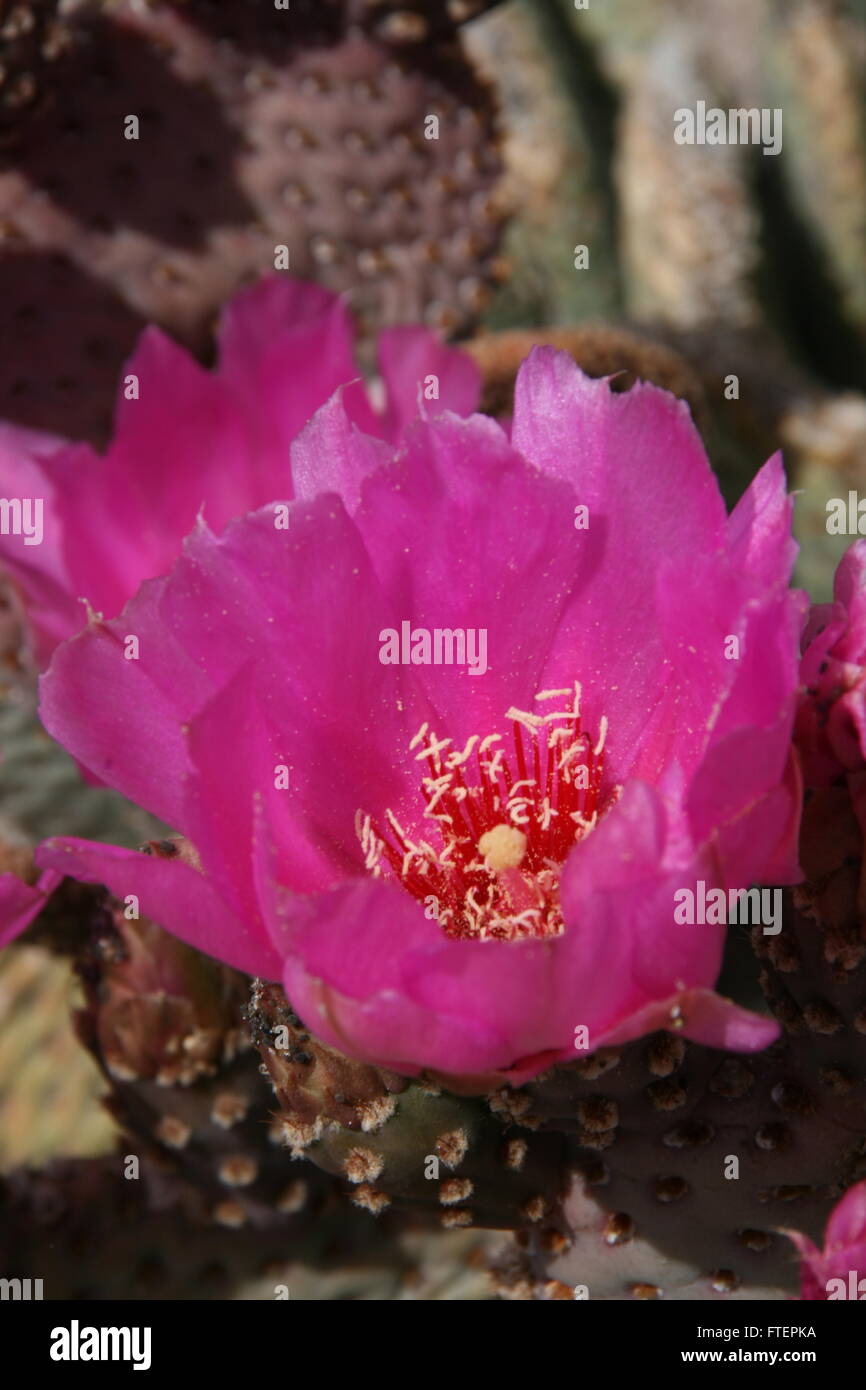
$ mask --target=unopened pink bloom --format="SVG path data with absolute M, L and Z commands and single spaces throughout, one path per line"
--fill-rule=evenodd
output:
M 844 775 L 866 771 L 866 540 L 858 540 L 850 547 L 839 564 L 835 578 L 833 603 L 813 606 L 804 632 L 801 677 L 804 689 L 795 727 L 807 786 L 825 787 Z
M 808 1301 L 866 1300 L 866 1182 L 862 1182 L 848 1190 L 834 1208 L 826 1227 L 823 1251 L 819 1250 L 809 1238 L 795 1231 L 786 1232 L 801 1254 L 801 1298 Z
M 20 592 L 29 621 L 36 660 L 44 666 L 56 644 L 79 630 L 87 619 L 82 600 L 104 616 L 116 616 L 143 580 L 169 570 L 200 512 L 217 533 L 232 519 L 271 501 L 306 495 L 306 479 L 290 466 L 289 445 L 318 408 L 341 386 L 348 418 L 366 432 L 394 440 L 417 411 L 419 395 L 432 375 L 440 403 L 464 415 L 476 407 L 479 373 L 469 356 L 443 345 L 423 328 L 399 327 L 384 331 L 377 345 L 386 398 L 382 415 L 374 412 L 353 360 L 351 319 L 343 301 L 319 286 L 273 275 L 233 299 L 220 323 L 218 367 L 209 372 L 157 328 L 147 328 L 122 376 L 113 439 L 104 457 L 92 448 L 0 424 L 0 489 L 4 497 L 41 501 L 43 534 L 38 543 L 12 532 L 0 537 L 0 554 Z
M 788 587 L 794 549 L 781 459 L 766 463 L 730 518 L 685 405 L 648 384 L 618 395 L 582 374 L 567 355 L 542 348 L 520 370 L 510 440 L 494 420 L 445 414 L 413 424 L 393 460 L 353 428 L 340 398 L 320 411 L 292 449 L 293 467 L 307 482 L 282 532 L 269 506 L 216 534 L 200 523 L 170 574 L 145 584 L 117 621 L 97 622 L 58 650 L 41 690 L 46 728 L 95 774 L 169 823 L 194 846 L 198 864 L 69 839 L 48 843 L 38 862 L 139 897 L 142 910 L 197 947 L 248 972 L 279 979 L 308 1027 L 343 1051 L 403 1071 L 526 1079 L 556 1060 L 665 1027 L 717 1047 L 763 1048 L 777 1027 L 714 995 L 726 927 L 675 922 L 675 893 L 698 884 L 725 889 L 795 881 L 800 788 L 791 749 L 802 602 Z M 124 640 L 138 635 L 139 660 L 124 659 Z M 466 639 L 447 662 L 444 633 Z M 486 661 L 470 666 L 484 633 Z M 407 622 L 416 657 L 402 643 Z

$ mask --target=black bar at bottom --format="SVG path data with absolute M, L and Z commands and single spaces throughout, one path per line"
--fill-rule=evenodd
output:
M 433 1370 L 440 1358 L 435 1349 L 453 1326 L 462 1347 L 476 1346 L 488 1377 L 501 1357 L 512 1374 L 523 1347 L 550 1366 L 561 1339 L 576 1378 L 594 1366 L 596 1357 L 619 1375 L 685 1368 L 692 1373 L 711 1367 L 731 1371 L 757 1366 L 772 1370 L 807 1367 L 824 1377 L 859 1364 L 866 1321 L 858 1309 L 835 1303 L 729 1301 L 640 1303 L 576 1301 L 570 1311 L 474 1301 L 463 1306 L 439 1304 L 429 1331 L 436 1335 L 416 1370 L 402 1360 L 407 1348 L 400 1332 L 425 1331 L 426 1314 L 407 1300 L 390 1312 L 377 1337 L 377 1311 L 371 1303 L 325 1302 L 329 1341 L 325 1342 L 291 1295 L 269 1301 L 179 1302 L 0 1302 L 0 1331 L 8 1354 L 13 1348 L 29 1371 L 62 1382 L 72 1376 L 98 1380 L 101 1371 L 137 1377 L 193 1372 L 200 1383 L 224 1384 L 233 1375 L 246 1385 L 251 1375 L 283 1374 L 304 1347 L 321 1349 L 332 1343 L 355 1364 L 351 1349 L 402 1344 L 401 1366 L 386 1374 L 386 1382 Z

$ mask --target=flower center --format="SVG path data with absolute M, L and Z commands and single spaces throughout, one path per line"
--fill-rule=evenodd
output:
M 502 734 L 472 735 L 461 750 L 453 749 L 451 738 L 440 739 L 425 722 L 409 744 L 417 762 L 428 769 L 421 777 L 423 819 L 431 822 L 438 848 L 424 839 L 413 840 L 389 808 L 381 825 L 359 810 L 355 825 L 367 867 L 375 876 L 391 875 L 425 906 L 426 916 L 436 920 L 448 936 L 469 939 L 546 938 L 562 934 L 564 927 L 559 898 L 559 871 L 573 845 L 591 831 L 606 807 L 600 804 L 607 719 L 602 717 L 596 740 L 581 728 L 579 684 L 572 689 L 542 691 L 534 697 L 537 705 L 570 697 L 570 707 L 538 715 L 510 708 L 505 715 L 512 725 L 512 748 L 506 748 Z

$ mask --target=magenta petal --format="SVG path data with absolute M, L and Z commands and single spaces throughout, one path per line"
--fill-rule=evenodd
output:
M 40 430 L 34 430 L 5 421 L 0 421 L 0 469 L 4 478 L 11 476 L 7 470 L 14 470 L 22 461 L 47 459 L 66 446 L 67 441 L 63 438 Z M 16 485 L 10 489 L 13 495 L 17 495 L 22 491 Z
M 246 670 L 244 670 L 190 720 L 185 737 L 193 770 L 186 784 L 185 830 L 203 862 L 211 866 L 215 884 L 235 913 L 249 922 L 259 921 L 259 913 L 250 848 L 254 839 L 255 803 L 275 780 L 275 766 L 281 760 Z M 227 784 L 233 791 L 229 798 L 223 794 Z
M 797 547 L 792 535 L 793 498 L 788 495 L 782 455 L 778 452 L 771 456 L 759 471 L 735 507 L 729 519 L 728 528 L 733 560 L 737 567 L 765 586 L 777 584 L 782 580 L 786 585 L 796 557 Z
M 703 879 L 710 887 L 719 885 L 713 851 L 703 850 L 678 865 L 669 862 L 686 848 L 667 822 L 658 793 L 648 786 L 632 782 L 593 833 L 572 852 L 562 876 L 562 898 L 567 927 L 557 977 L 557 995 L 581 1001 L 579 1022 L 589 1027 L 591 1046 L 628 1040 L 656 1027 L 668 1027 L 713 1046 L 731 1046 L 752 1050 L 765 1046 L 778 1032 L 776 1025 L 716 997 L 711 989 L 719 970 L 725 928 L 706 924 L 683 925 L 674 918 L 675 893 Z M 592 979 L 592 991 L 586 991 L 585 979 Z M 682 1017 L 671 1012 L 681 1005 Z
M 293 442 L 290 452 L 294 495 L 300 500 L 312 500 L 320 493 L 334 492 L 341 496 L 350 512 L 357 509 L 363 478 L 391 459 L 391 450 L 382 442 L 361 432 L 346 413 L 342 390 L 321 408 Z
M 757 1014 L 709 991 L 693 991 L 684 996 L 684 1035 L 706 1046 L 735 1051 L 753 1052 L 762 1051 L 780 1036 L 781 1028 L 777 1021 Z
M 182 537 L 191 530 L 202 507 L 210 524 L 219 527 L 248 507 L 260 484 L 243 419 L 223 384 L 160 331 L 147 329 L 124 371 L 138 380 L 138 398 L 119 400 L 114 439 L 104 460 L 86 449 L 71 450 L 52 461 L 52 475 L 63 520 L 63 542 L 69 576 L 77 595 L 87 598 L 95 609 L 112 617 L 143 580 L 168 570 L 178 554 Z
M 566 931 L 561 943 L 555 1003 L 570 1010 L 571 1033 L 578 1024 L 588 1028 L 591 1048 L 623 1010 L 635 1009 L 647 998 L 656 998 L 655 981 L 641 978 L 647 971 L 640 965 L 644 952 L 662 974 L 661 997 L 669 993 L 686 966 L 682 953 L 690 941 L 673 924 L 673 888 L 665 883 L 662 867 L 667 827 L 663 803 L 653 788 L 633 781 L 592 833 L 573 849 L 563 868 L 560 889 Z M 706 982 L 711 982 L 718 967 L 718 949 L 707 935 L 690 940 L 701 949 L 706 946 L 706 956 L 700 961 Z
M 784 1231 L 801 1255 L 802 1300 L 811 1301 L 862 1300 L 866 1295 L 866 1182 L 860 1182 L 848 1190 L 835 1206 L 826 1227 L 824 1248 L 820 1251 L 809 1238 L 794 1230 Z
M 266 274 L 254 285 L 234 296 L 222 312 L 218 333 L 221 371 L 233 381 L 252 381 L 270 352 L 303 339 L 306 332 L 322 323 L 331 323 L 335 336 L 334 346 L 341 349 L 340 366 L 352 368 L 351 328 L 345 308 L 338 296 L 316 283 L 278 274 Z
M 512 450 L 498 424 L 479 415 L 466 420 L 448 415 L 434 421 L 416 423 L 407 433 L 404 450 L 391 467 L 374 472 L 362 485 L 362 502 L 355 518 L 396 619 L 423 628 L 469 629 L 486 633 L 487 669 L 474 676 L 446 665 L 419 665 L 411 668 L 438 713 L 434 727 L 461 744 L 473 733 L 482 737 L 500 728 L 509 707 L 530 708 L 553 643 L 565 600 L 578 586 L 582 563 L 572 544 L 562 545 L 571 516 L 571 495 L 566 487 L 540 475 Z M 398 667 L 385 667 L 392 681 Z
M 784 858 L 794 876 L 784 881 L 798 881 L 796 851 L 797 815 L 788 809 L 793 801 L 799 809 L 799 781 L 792 782 L 787 793 L 783 782 L 790 757 L 790 715 L 785 713 L 775 729 L 743 728 L 718 743 L 708 754 L 692 782 L 688 798 L 688 812 L 695 843 L 701 843 L 714 832 L 731 837 L 727 852 L 743 884 L 770 875 L 770 866 L 765 861 L 767 842 L 765 835 L 754 835 L 754 856 L 749 849 L 748 832 L 743 833 L 740 827 L 749 823 L 757 807 L 769 803 L 775 810 L 770 816 L 780 828 L 787 826 L 789 843 Z
M 138 899 L 141 912 L 188 944 L 250 974 L 278 980 L 282 964 L 260 924 L 234 914 L 210 879 L 179 858 L 167 859 L 106 844 L 70 838 L 55 838 L 42 843 L 35 856 L 39 865 L 85 882 L 103 884 L 122 899 L 133 893 Z
M 220 328 L 220 377 L 240 397 L 252 430 L 256 452 L 263 457 L 272 475 L 286 464 L 290 444 L 320 406 L 340 387 L 353 382 L 358 375 L 353 356 L 353 327 L 344 301 L 315 284 L 279 275 L 271 275 L 235 297 L 224 312 Z M 376 431 L 376 421 L 360 382 L 346 388 L 353 421 L 366 431 Z M 285 487 L 272 490 L 274 498 L 285 494 Z M 250 505 L 258 505 L 268 500 L 266 493 Z
M 184 780 L 191 770 L 180 726 L 182 717 L 179 701 L 185 685 L 177 654 L 159 621 L 158 600 L 165 581 L 155 580 L 145 585 L 122 619 L 111 623 L 92 622 L 85 631 L 56 650 L 50 669 L 40 680 L 40 716 L 48 732 L 67 748 L 86 769 L 180 831 L 183 827 Z M 127 636 L 136 636 L 140 645 L 140 658 L 126 660 Z
M 609 857 L 611 871 L 619 858 L 627 874 L 628 868 L 609 842 L 581 859 L 573 854 L 563 877 L 563 904 L 566 917 L 566 933 L 561 954 L 555 1005 L 570 1006 L 572 1025 L 586 1025 L 592 1048 L 621 1020 L 651 1004 L 694 986 L 712 987 L 721 964 L 723 929 L 707 925 L 682 926 L 674 921 L 675 892 L 681 887 L 694 884 L 699 876 L 712 883 L 710 868 L 693 866 L 667 873 L 650 871 L 648 866 L 630 883 L 593 884 L 595 866 Z M 578 911 L 574 905 L 582 891 L 585 895 Z
M 844 638 L 836 655 L 843 661 L 862 662 L 866 648 L 866 540 L 862 539 L 853 542 L 839 563 L 834 582 L 834 600 L 843 606 L 848 617 Z
M 754 1052 L 764 1050 L 780 1035 L 780 1028 L 777 1022 L 743 1008 L 707 989 L 691 989 L 647 1005 L 632 1016 L 619 1022 L 599 1039 L 599 1045 L 605 1046 L 625 1043 L 662 1028 L 675 1032 L 705 1046 L 733 1051 Z
M 40 912 L 62 878 L 62 874 L 47 868 L 33 885 L 26 884 L 13 873 L 0 874 L 0 947 L 5 946 L 21 934 Z
M 311 892 L 326 888 L 359 866 L 360 856 L 350 857 L 343 845 L 334 845 L 322 828 L 311 823 L 287 761 L 286 745 L 270 721 L 260 699 L 251 668 L 246 667 L 189 722 L 187 739 L 193 771 L 187 786 L 186 829 L 204 863 L 211 864 L 213 877 L 239 914 L 251 921 L 260 918 L 259 889 L 256 879 L 257 842 L 266 835 L 274 869 L 298 891 Z M 232 787 L 231 798 L 224 795 L 226 784 Z
M 283 944 L 285 988 L 294 1008 L 317 1035 L 354 1056 L 411 1073 L 425 1065 L 447 1071 L 485 1071 L 509 1045 L 508 1035 L 490 1016 L 495 1007 L 492 998 L 481 1002 L 471 989 L 432 1004 L 414 997 L 406 985 L 416 975 L 423 980 L 429 964 L 449 957 L 470 964 L 474 954 L 466 942 L 449 942 L 424 915 L 420 905 L 398 890 L 370 879 L 360 879 L 288 912 L 282 928 L 275 928 Z
M 579 678 L 584 688 L 583 709 L 589 727 L 598 727 L 604 715 L 609 721 L 608 767 L 617 782 L 632 772 L 640 748 L 639 775 L 656 774 L 673 719 L 684 737 L 701 738 L 712 704 L 712 686 L 692 676 L 704 667 L 689 652 L 702 628 L 698 613 L 711 612 L 713 641 L 724 613 L 737 605 L 723 587 L 723 568 L 713 577 L 711 563 L 722 561 L 728 545 L 727 520 L 718 486 L 685 405 L 657 387 L 638 384 L 626 393 L 613 394 L 605 381 L 586 378 L 568 354 L 536 348 L 520 369 L 516 386 L 512 444 L 545 474 L 570 486 L 574 504 L 588 508 L 588 527 L 572 529 L 568 542 L 580 564 L 581 581 L 570 592 L 544 678 L 544 686 L 558 689 Z M 711 572 L 714 605 L 701 598 L 702 586 L 690 583 L 688 592 L 697 606 L 689 643 L 672 652 L 660 629 L 657 581 L 663 564 Z M 688 596 L 682 595 L 680 627 L 687 616 Z M 628 556 L 628 584 L 623 582 L 622 562 Z M 572 519 L 565 513 L 561 523 L 565 530 Z M 717 647 L 712 664 L 722 660 Z
M 846 1247 L 851 1244 L 866 1242 L 866 1182 L 861 1182 L 848 1190 L 835 1207 L 828 1223 L 826 1231 L 826 1245 L 829 1251 Z
M 384 330 L 378 338 L 378 358 L 387 393 L 384 427 L 385 438 L 396 440 L 410 422 L 420 414 L 434 415 L 444 410 L 463 416 L 471 415 L 477 408 L 481 390 L 481 375 L 478 366 L 468 354 L 445 345 L 428 330 L 414 326 L 399 326 Z M 437 393 L 433 398 L 426 393 L 430 377 L 436 378 L 431 384 Z
M 703 550 L 720 550 L 728 523 L 719 489 L 686 404 L 656 386 L 638 382 L 628 392 L 612 393 L 606 381 L 585 377 L 569 354 L 546 347 L 535 348 L 521 367 L 516 384 L 512 444 L 538 467 L 574 487 L 577 500 L 590 506 L 590 535 L 595 508 L 612 529 L 608 543 L 633 535 L 644 551 L 648 538 L 657 554 L 678 553 L 691 527 L 704 538 Z
M 787 765 L 779 781 L 748 805 L 741 808 L 728 820 L 720 819 L 715 831 L 714 851 L 721 881 L 728 886 L 743 887 L 759 882 L 775 885 L 789 885 L 801 882 L 803 875 L 799 860 L 799 833 L 803 799 L 803 784 L 799 758 L 793 749 L 789 749 Z M 721 754 L 716 767 L 720 792 L 727 781 L 721 765 L 725 754 L 745 756 L 751 748 L 759 759 L 756 740 L 745 735 L 741 739 L 720 745 Z
M 784 1232 L 796 1247 L 800 1254 L 802 1259 L 807 1260 L 811 1263 L 820 1260 L 820 1252 L 810 1238 L 795 1230 L 785 1229 Z M 803 1298 L 814 1297 L 803 1292 Z
M 293 503 L 288 531 L 277 530 L 269 508 L 233 525 L 218 539 L 203 531 L 191 540 L 167 584 L 159 609 L 164 646 L 172 645 L 176 664 L 193 666 L 187 715 L 201 710 L 197 681 L 219 690 L 250 662 L 255 666 L 258 694 L 292 771 L 292 797 L 317 832 L 345 854 L 360 855 L 354 819 L 357 811 L 401 810 L 408 793 L 416 802 L 419 772 L 407 745 L 431 710 L 411 668 L 385 668 L 378 660 L 381 630 L 395 621 L 356 528 L 337 497 L 325 495 L 310 503 Z
M 41 665 L 46 661 L 57 642 L 72 634 L 81 624 L 84 610 L 77 600 L 66 566 L 62 543 L 62 522 L 51 477 L 50 458 L 64 448 L 63 443 L 0 423 L 0 489 L 4 497 L 28 498 L 42 504 L 42 540 L 40 544 L 29 544 L 23 535 L 0 534 L 0 558 L 13 579 L 27 611 L 35 657 Z

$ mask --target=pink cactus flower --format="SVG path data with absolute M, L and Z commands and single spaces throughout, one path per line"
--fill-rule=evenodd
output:
M 12 574 L 28 617 L 36 662 L 46 664 L 55 645 L 79 630 L 87 619 L 83 599 L 93 611 L 115 617 L 143 580 L 168 571 L 200 512 L 217 533 L 232 519 L 276 499 L 305 495 L 306 481 L 290 468 L 289 444 L 314 413 L 342 385 L 349 418 L 368 433 L 396 440 L 405 422 L 417 413 L 419 389 L 438 393 L 439 402 L 464 415 L 474 410 L 478 399 L 479 373 L 468 355 L 444 346 L 423 328 L 401 327 L 383 331 L 377 349 L 386 398 L 382 413 L 375 413 L 353 362 L 351 321 L 344 302 L 319 286 L 272 275 L 233 299 L 221 321 L 217 369 L 209 372 L 155 327 L 147 328 L 122 376 L 113 439 L 104 458 L 89 446 L 0 425 L 0 485 L 4 497 L 17 499 L 28 509 L 18 532 L 0 536 L 0 558 Z M 39 502 L 39 526 L 32 507 Z
M 823 1251 L 819 1250 L 808 1237 L 791 1230 L 786 1232 L 799 1251 L 801 1258 L 801 1298 L 806 1301 L 866 1300 L 866 1182 L 862 1182 L 848 1190 L 834 1208 L 826 1227 Z
M 844 775 L 866 772 L 866 540 L 858 540 L 850 547 L 839 564 L 835 578 L 833 603 L 813 606 L 804 632 L 801 677 L 804 691 L 797 718 L 796 731 L 806 783 L 812 787 L 825 787 Z
M 567 355 L 541 348 L 521 367 L 510 438 L 493 419 L 443 414 L 413 423 L 393 457 L 354 427 L 339 397 L 320 411 L 292 448 L 293 474 L 305 480 L 283 530 L 271 505 L 215 534 L 201 521 L 169 575 L 145 583 L 117 620 L 97 621 L 57 651 L 42 685 L 42 716 L 49 731 L 96 775 L 163 819 L 182 837 L 171 857 L 68 839 L 46 843 L 37 862 L 139 899 L 141 911 L 204 951 L 250 973 L 282 980 L 294 1008 L 317 1035 L 348 1054 L 404 1072 L 518 1081 L 598 1047 L 665 1028 L 718 1047 L 762 1049 L 778 1027 L 714 994 L 726 926 L 675 921 L 675 894 L 700 884 L 719 891 L 796 881 L 800 788 L 791 746 L 803 601 L 788 588 L 794 548 L 781 458 L 768 461 L 729 518 L 686 405 L 643 383 L 620 395 L 583 375 Z

